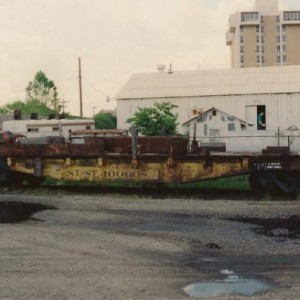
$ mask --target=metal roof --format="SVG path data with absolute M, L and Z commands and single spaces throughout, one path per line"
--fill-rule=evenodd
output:
M 187 97 L 206 96 L 229 95 L 259 94 L 282 93 L 300 93 L 300 64 L 294 66 L 243 68 L 216 70 L 175 71 L 171 73 L 165 72 L 141 73 L 133 74 L 116 95 L 116 99 L 164 98 L 167 97 Z

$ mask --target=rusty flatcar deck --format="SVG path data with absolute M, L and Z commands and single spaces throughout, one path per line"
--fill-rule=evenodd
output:
M 8 170 L 20 174 L 29 175 L 39 178 L 49 177 L 60 180 L 73 181 L 128 181 L 174 183 L 184 183 L 200 181 L 210 179 L 243 174 L 267 174 L 267 180 L 273 179 L 274 174 L 282 176 L 283 172 L 296 173 L 300 172 L 300 157 L 279 153 L 266 153 L 259 155 L 240 154 L 231 155 L 224 153 L 213 154 L 199 149 L 192 153 L 187 150 L 188 140 L 183 138 L 152 137 L 148 138 L 140 137 L 134 141 L 129 137 L 87 137 L 74 142 L 47 144 L 0 144 L 0 158 Z M 260 182 L 265 182 L 265 178 Z

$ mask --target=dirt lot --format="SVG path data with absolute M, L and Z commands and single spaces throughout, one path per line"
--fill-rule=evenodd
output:
M 243 278 L 265 280 L 277 285 L 263 294 L 252 296 L 224 295 L 212 299 L 300 299 L 300 244 L 299 231 L 300 201 L 253 201 L 162 199 L 151 199 L 129 196 L 125 197 L 73 195 L 35 196 L 26 195 L 0 194 L 0 215 L 6 222 L 16 211 L 12 212 L 8 204 L 31 203 L 55 206 L 56 208 L 36 212 L 31 220 L 15 223 L 4 223 L 0 225 L 0 299 L 193 299 L 182 289 L 190 284 L 224 279 L 227 271 Z M 259 232 L 255 232 L 256 225 L 238 221 L 247 217 L 251 223 L 272 218 L 268 224 L 276 224 L 265 232 L 259 226 Z M 17 212 L 26 211 L 22 204 Z M 30 211 L 39 210 L 29 206 Z

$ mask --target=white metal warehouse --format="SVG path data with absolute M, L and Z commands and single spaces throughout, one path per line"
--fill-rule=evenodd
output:
M 130 78 L 116 95 L 117 103 L 117 110 L 118 128 L 129 128 L 126 120 L 134 114 L 138 107 L 151 107 L 156 102 L 164 102 L 169 101 L 178 106 L 178 120 L 181 125 L 189 121 L 197 115 L 214 107 L 244 121 L 250 125 L 247 130 L 262 134 L 257 126 L 257 117 L 263 111 L 265 124 L 264 133 L 277 132 L 279 128 L 283 131 L 293 128 L 293 134 L 298 135 L 298 127 L 300 130 L 300 66 L 283 66 L 281 67 L 249 68 L 218 70 L 199 70 L 189 71 L 159 72 L 135 74 Z M 180 133 L 184 133 L 184 126 L 179 126 Z M 225 135 L 221 128 L 219 135 Z

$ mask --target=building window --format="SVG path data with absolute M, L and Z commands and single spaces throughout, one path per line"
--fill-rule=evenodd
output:
M 250 22 L 257 21 L 259 20 L 259 16 L 258 12 L 243 12 L 245 13 L 241 13 L 241 21 L 244 22 Z
M 27 128 L 27 132 L 39 132 L 39 128 Z
M 257 106 L 257 130 L 266 130 L 266 109 L 265 105 L 261 105 Z
M 266 62 L 265 61 L 265 59 L 263 55 L 261 58 L 262 63 Z
M 281 61 L 281 57 L 279 56 L 277 56 L 277 62 L 280 63 Z
M 286 35 L 283 35 L 282 37 L 282 41 L 285 42 L 286 42 Z
M 257 35 L 256 38 L 256 42 L 259 43 L 260 41 L 259 35 Z
M 264 18 L 265 17 L 261 16 L 261 23 L 264 23 Z
M 280 36 L 277 36 L 276 39 L 279 44 L 280 42 Z
M 264 46 L 261 46 L 261 52 L 264 53 Z
M 286 48 L 287 49 L 285 44 L 284 46 L 283 44 L 283 52 L 286 52 Z
M 256 52 L 260 52 L 260 46 L 258 44 L 256 47 Z
M 258 64 L 260 61 L 260 56 L 258 54 L 256 60 Z
M 240 38 L 240 42 L 243 43 L 244 42 L 244 38 L 241 34 Z
M 280 25 L 277 25 L 276 28 L 277 28 L 277 32 L 280 32 Z
M 276 22 L 280 22 L 280 16 L 276 16 Z
M 286 32 L 286 25 L 283 25 L 282 27 L 282 31 L 285 32 Z
M 300 21 L 300 11 L 286 11 L 288 12 L 284 12 L 284 21 Z
M 235 123 L 228 123 L 228 131 L 235 131 L 236 130 L 235 125 Z
M 262 24 L 261 29 L 262 34 L 264 31 L 264 26 Z
M 260 26 L 256 26 L 256 32 L 259 33 L 260 32 L 259 27 Z
M 285 55 L 283 55 L 283 62 L 286 62 L 287 60 L 287 56 Z
M 204 136 L 207 136 L 208 134 L 208 125 L 206 124 L 204 124 L 203 128 L 204 132 Z
M 281 51 L 280 45 L 277 45 L 276 47 L 277 53 L 280 53 Z
M 241 63 L 244 63 L 244 57 L 245 56 L 241 55 L 240 60 Z
M 244 31 L 244 27 L 242 26 L 240 26 L 240 32 L 243 33 Z
M 59 127 L 52 127 L 52 131 L 59 131 Z
M 244 46 L 240 46 L 240 52 L 243 53 L 244 53 Z

